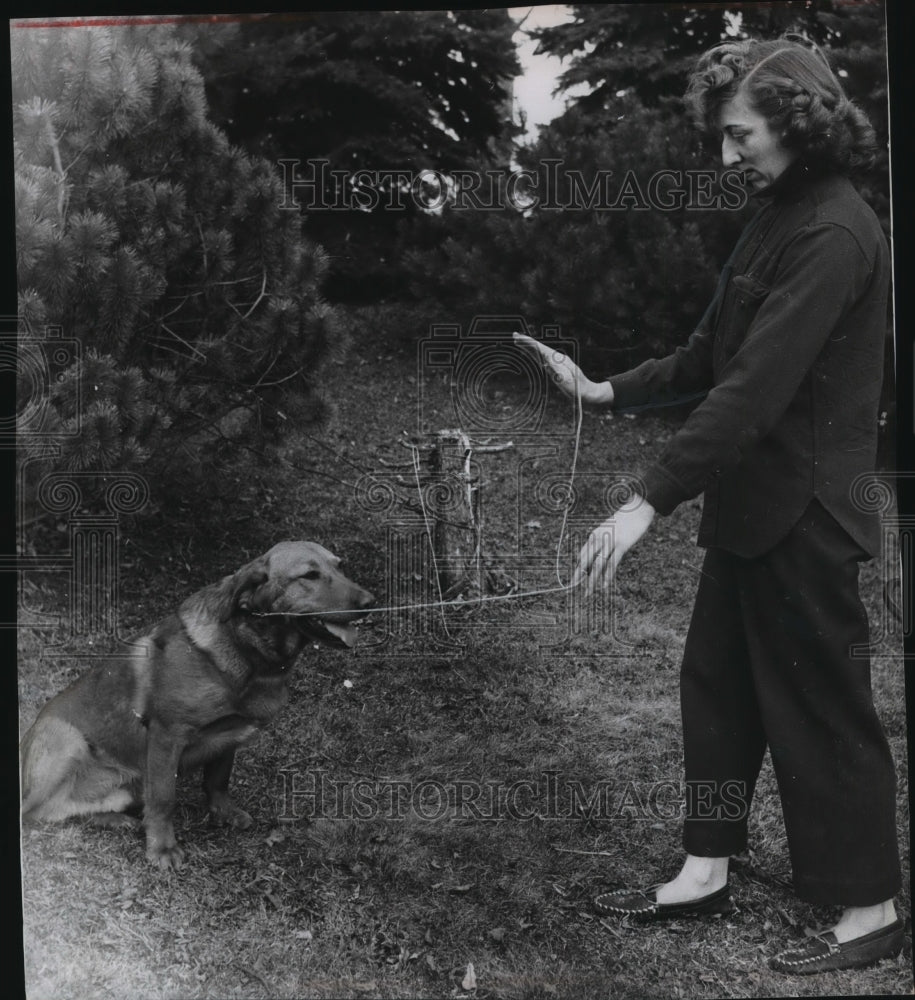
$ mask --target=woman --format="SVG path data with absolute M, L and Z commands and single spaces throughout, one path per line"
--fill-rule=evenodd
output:
M 877 517 L 857 507 L 851 490 L 856 478 L 874 471 L 889 279 L 888 250 L 878 221 L 844 175 L 873 156 L 874 138 L 863 114 L 848 101 L 820 51 L 783 39 L 724 43 L 701 56 L 687 90 L 687 104 L 700 127 L 720 137 L 723 166 L 738 170 L 760 205 L 724 269 L 714 302 L 686 344 L 670 355 L 599 383 L 589 380 L 571 360 L 520 334 L 515 339 L 538 354 L 562 389 L 589 404 L 625 410 L 707 393 L 641 480 L 640 494 L 590 534 L 573 582 L 606 589 L 623 555 L 648 529 L 656 513 L 667 515 L 681 502 L 705 493 L 698 542 L 707 549 L 682 662 L 681 689 L 685 774 L 688 791 L 683 836 L 686 858 L 677 876 L 643 890 L 605 893 L 594 902 L 600 912 L 648 919 L 729 911 L 728 858 L 747 847 L 747 815 L 767 745 L 779 785 L 796 893 L 809 902 L 844 907 L 836 926 L 773 958 L 769 965 L 782 972 L 805 973 L 864 965 L 900 952 L 905 932 L 892 903 L 901 881 L 895 827 L 895 774 L 888 746 L 872 703 L 868 661 L 852 651 L 868 643 L 867 619 L 858 594 L 858 562 L 880 552 Z

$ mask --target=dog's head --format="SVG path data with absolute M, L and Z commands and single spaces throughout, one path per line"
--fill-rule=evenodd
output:
M 264 555 L 243 567 L 221 585 L 221 596 L 217 615 L 224 622 L 239 614 L 295 626 L 301 633 L 331 645 L 353 646 L 358 635 L 354 624 L 369 611 L 374 601 L 373 595 L 340 572 L 340 559 L 318 543 L 304 541 L 288 541 L 277 544 Z

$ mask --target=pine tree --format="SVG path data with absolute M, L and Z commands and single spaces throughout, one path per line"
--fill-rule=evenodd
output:
M 510 84 L 520 70 L 512 38 L 515 27 L 506 10 L 327 12 L 265 16 L 220 26 L 186 26 L 183 30 L 196 40 L 197 61 L 204 76 L 214 118 L 236 143 L 267 156 L 326 157 L 339 168 L 429 167 L 447 169 L 463 166 L 484 156 L 493 139 L 510 134 Z
M 645 106 L 654 107 L 662 100 L 682 91 L 681 84 L 695 55 L 720 41 L 728 22 L 725 8 L 706 4 L 695 8 L 658 4 L 616 4 L 572 4 L 573 19 L 567 23 L 530 31 L 538 43 L 537 51 L 570 60 L 568 67 L 559 77 L 558 88 L 566 91 L 585 83 L 587 90 L 573 101 L 584 112 L 597 112 L 609 108 L 628 91 L 634 93 Z
M 375 177 L 396 170 L 413 179 L 425 170 L 483 169 L 488 162 L 508 163 L 512 139 L 511 81 L 520 70 L 513 40 L 515 25 L 505 9 L 447 11 L 354 11 L 264 16 L 216 28 L 187 26 L 184 30 L 193 38 L 216 122 L 243 148 L 269 157 L 299 160 L 302 174 L 310 177 L 309 161 L 325 160 L 328 180 L 321 199 L 330 206 L 347 200 L 349 178 L 364 170 L 366 201 L 374 197 L 376 208 L 353 207 L 311 213 L 307 230 L 327 249 L 332 261 L 325 293 L 336 302 L 362 303 L 400 294 L 409 278 L 401 257 L 418 210 L 412 197 L 397 198 L 397 209 L 390 209 L 392 181 Z
M 43 435 L 58 431 L 59 454 L 41 466 L 73 470 L 142 469 L 164 488 L 195 470 L 199 475 L 227 435 L 274 432 L 291 418 L 308 419 L 316 414 L 312 390 L 319 360 L 341 331 L 335 312 L 322 301 L 320 288 L 327 265 L 325 253 L 302 238 L 300 214 L 283 210 L 284 190 L 275 166 L 236 147 L 209 120 L 204 88 L 189 47 L 169 26 L 12 28 L 17 253 L 20 333 L 23 338 L 40 338 L 49 326 L 81 344 L 82 360 L 59 373 L 46 388 Z M 23 455 L 34 458 L 45 445 L 22 426 Z

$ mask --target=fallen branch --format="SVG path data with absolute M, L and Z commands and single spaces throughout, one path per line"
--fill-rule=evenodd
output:
M 589 851 L 565 848 L 560 847 L 555 845 L 551 845 L 552 849 L 564 853 L 569 853 L 579 855 L 594 856 L 615 857 L 619 856 L 615 853 L 606 851 Z

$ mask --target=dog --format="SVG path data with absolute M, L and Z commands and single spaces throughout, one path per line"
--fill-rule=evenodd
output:
M 313 541 L 283 541 L 233 574 L 189 596 L 176 611 L 134 642 L 134 651 L 122 658 L 102 661 L 47 703 L 21 741 L 23 821 L 58 821 L 81 815 L 109 825 L 138 823 L 127 811 L 141 810 L 148 860 L 163 869 L 180 868 L 184 857 L 173 828 L 177 773 L 202 768 L 208 812 L 218 821 L 243 830 L 254 820 L 230 800 L 228 785 L 236 749 L 250 742 L 277 714 L 288 699 L 287 673 L 307 643 L 315 641 L 342 648 L 356 643 L 356 622 L 371 609 L 374 595 L 339 572 L 339 558 Z

